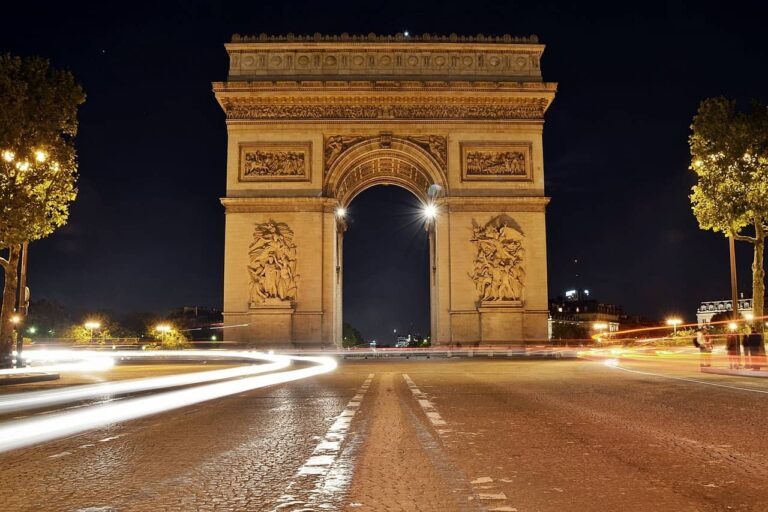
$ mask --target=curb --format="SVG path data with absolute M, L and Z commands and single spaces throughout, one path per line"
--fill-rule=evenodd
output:
M 57 373 L 34 373 L 30 374 L 22 374 L 7 376 L 0 376 L 0 386 L 28 383 L 40 382 L 58 380 L 61 376 Z
M 702 367 L 700 372 L 721 375 L 728 375 L 748 377 L 759 378 L 768 378 L 768 371 L 744 369 L 730 369 L 724 368 Z

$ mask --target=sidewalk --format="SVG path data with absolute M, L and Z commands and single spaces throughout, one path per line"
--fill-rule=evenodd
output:
M 731 369 L 723 367 L 701 367 L 701 372 L 706 373 L 724 375 L 729 375 L 749 377 L 768 378 L 768 370 L 738 369 Z
M 9 385 L 29 383 L 51 381 L 60 379 L 60 373 L 40 372 L 29 371 L 24 373 L 17 373 L 5 375 L 0 375 L 0 386 Z

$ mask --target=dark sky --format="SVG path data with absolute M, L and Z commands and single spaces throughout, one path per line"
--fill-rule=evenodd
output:
M 598 299 L 622 303 L 627 311 L 657 316 L 676 311 L 691 320 L 698 301 L 728 296 L 727 243 L 720 235 L 699 231 L 686 198 L 694 178 L 688 169 L 687 136 L 691 117 L 702 98 L 717 95 L 768 101 L 768 44 L 765 38 L 766 9 L 761 2 L 633 2 L 579 3 L 459 1 L 413 2 L 274 2 L 253 0 L 246 2 L 187 1 L 157 2 L 13 2 L 2 7 L 0 51 L 41 55 L 73 71 L 89 96 L 80 114 L 80 195 L 72 208 L 70 223 L 48 239 L 33 244 L 30 254 L 30 284 L 34 298 L 54 298 L 74 309 L 163 310 L 182 305 L 221 306 L 224 216 L 219 201 L 225 186 L 225 120 L 211 93 L 211 81 L 226 79 L 227 59 L 223 45 L 233 33 L 395 33 L 399 31 L 477 34 L 538 34 L 547 47 L 542 64 L 545 80 L 559 82 L 559 93 L 547 116 L 544 141 L 547 193 L 554 198 L 547 213 L 550 295 L 577 284 L 591 288 Z M 346 276 L 367 280 L 367 295 L 348 287 L 362 306 L 345 313 L 368 337 L 427 320 L 427 311 L 413 310 L 414 319 L 400 315 L 399 297 L 425 297 L 426 273 L 418 235 L 405 224 L 408 195 L 394 189 L 371 190 L 355 200 L 352 206 L 357 225 L 393 231 L 379 236 L 384 248 L 349 233 Z M 748 292 L 750 247 L 739 244 L 740 284 Z M 396 268 L 384 263 L 389 256 L 404 263 Z M 579 284 L 572 260 L 578 259 Z M 369 320 L 373 307 L 381 317 Z

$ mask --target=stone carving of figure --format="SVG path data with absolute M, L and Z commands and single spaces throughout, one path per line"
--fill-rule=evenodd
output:
M 251 281 L 251 303 L 263 303 L 268 299 L 276 299 L 284 301 L 295 300 L 298 276 L 296 272 L 296 247 L 293 241 L 293 231 L 284 223 L 270 221 L 256 225 L 249 251 L 250 261 L 248 268 Z
M 327 170 L 341 154 L 345 150 L 352 145 L 366 138 L 358 136 L 353 137 L 337 135 L 335 136 L 327 137 L 325 145 L 325 165 Z
M 484 227 L 474 226 L 471 240 L 474 244 L 476 249 L 473 271 L 470 275 L 475 284 L 478 296 L 481 301 L 519 301 L 522 295 L 524 274 L 523 263 L 524 250 L 522 246 L 522 234 L 515 229 L 505 224 L 499 224 L 493 220 Z

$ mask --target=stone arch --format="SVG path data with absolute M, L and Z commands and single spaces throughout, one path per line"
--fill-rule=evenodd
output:
M 444 165 L 440 160 L 440 155 L 434 155 L 419 144 L 407 139 L 395 138 L 372 137 L 355 143 L 344 150 L 330 163 L 324 187 L 325 195 L 336 198 L 341 206 L 346 206 L 360 193 L 366 189 L 379 184 L 398 185 L 410 191 L 425 203 L 429 200 L 429 189 L 433 184 L 440 186 L 444 193 L 448 190 Z

